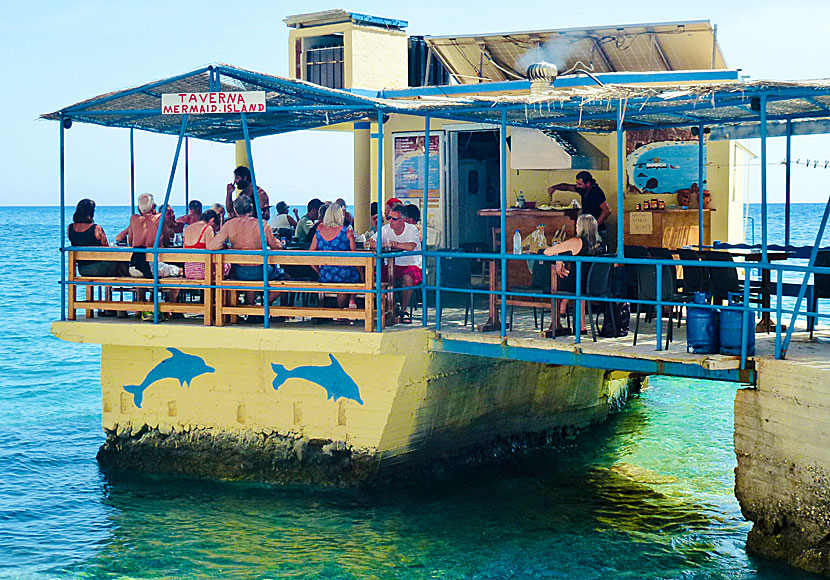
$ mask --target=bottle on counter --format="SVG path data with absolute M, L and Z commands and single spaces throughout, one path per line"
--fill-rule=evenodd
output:
M 641 211 L 641 203 L 637 202 L 635 206 L 635 211 Z
M 659 200 L 659 204 L 658 209 L 660 210 L 664 210 L 666 209 L 665 200 L 661 200 L 663 199 Z
M 517 228 L 513 236 L 513 254 L 522 254 L 522 237 L 520 232 Z

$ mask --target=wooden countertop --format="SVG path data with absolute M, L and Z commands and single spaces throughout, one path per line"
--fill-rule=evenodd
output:
M 683 212 L 698 213 L 699 210 L 696 208 L 692 209 L 670 208 L 665 209 L 651 210 L 624 210 L 624 213 L 644 213 L 648 212 L 653 213 L 678 212 Z M 717 211 L 713 208 L 705 208 L 702 212 L 706 212 Z
M 509 208 L 505 212 L 509 215 L 534 216 L 557 215 L 572 215 L 576 216 L 581 210 L 576 208 L 568 208 L 564 210 L 551 210 L 529 209 Z M 501 210 L 497 208 L 492 209 L 483 209 L 478 211 L 478 216 L 491 217 L 499 217 Z

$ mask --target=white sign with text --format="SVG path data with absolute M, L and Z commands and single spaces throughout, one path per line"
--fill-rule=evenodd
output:
M 242 91 L 238 92 L 179 93 L 162 94 L 162 114 L 223 114 L 258 113 L 266 111 L 266 91 Z

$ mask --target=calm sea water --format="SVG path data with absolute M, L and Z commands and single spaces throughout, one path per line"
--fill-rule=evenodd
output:
M 733 494 L 732 406 L 736 385 L 654 377 L 648 390 L 605 424 L 556 449 L 540 451 L 505 464 L 430 484 L 357 493 L 285 489 L 160 478 L 106 478 L 99 470 L 94 456 L 103 439 L 100 423 L 100 346 L 62 343 L 49 334 L 50 321 L 59 316 L 58 210 L 49 208 L 0 208 L 0 228 L 6 233 L 0 291 L 3 320 L 0 365 L 0 578 L 103 578 L 527 579 L 813 578 L 782 565 L 749 557 L 743 547 L 750 525 L 742 517 Z M 100 207 L 97 218 L 111 237 L 126 223 L 126 210 Z M 822 209 L 798 207 L 801 218 L 817 224 Z

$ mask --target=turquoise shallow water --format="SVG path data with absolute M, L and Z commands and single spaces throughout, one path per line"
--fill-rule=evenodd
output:
M 555 449 L 536 452 L 495 468 L 482 469 L 437 482 L 356 493 L 273 488 L 164 478 L 107 478 L 100 473 L 94 456 L 103 439 L 100 425 L 99 346 L 66 344 L 49 335 L 49 322 L 59 314 L 56 209 L 0 208 L 0 228 L 28 242 L 4 247 L 0 297 L 3 326 L 0 363 L 0 578 L 204 578 L 563 579 L 744 579 L 813 578 L 782 565 L 749 557 L 743 548 L 748 528 L 733 494 L 732 406 L 736 385 L 660 378 L 609 422 Z M 126 215 L 121 209 L 100 208 L 98 220 L 112 236 Z

